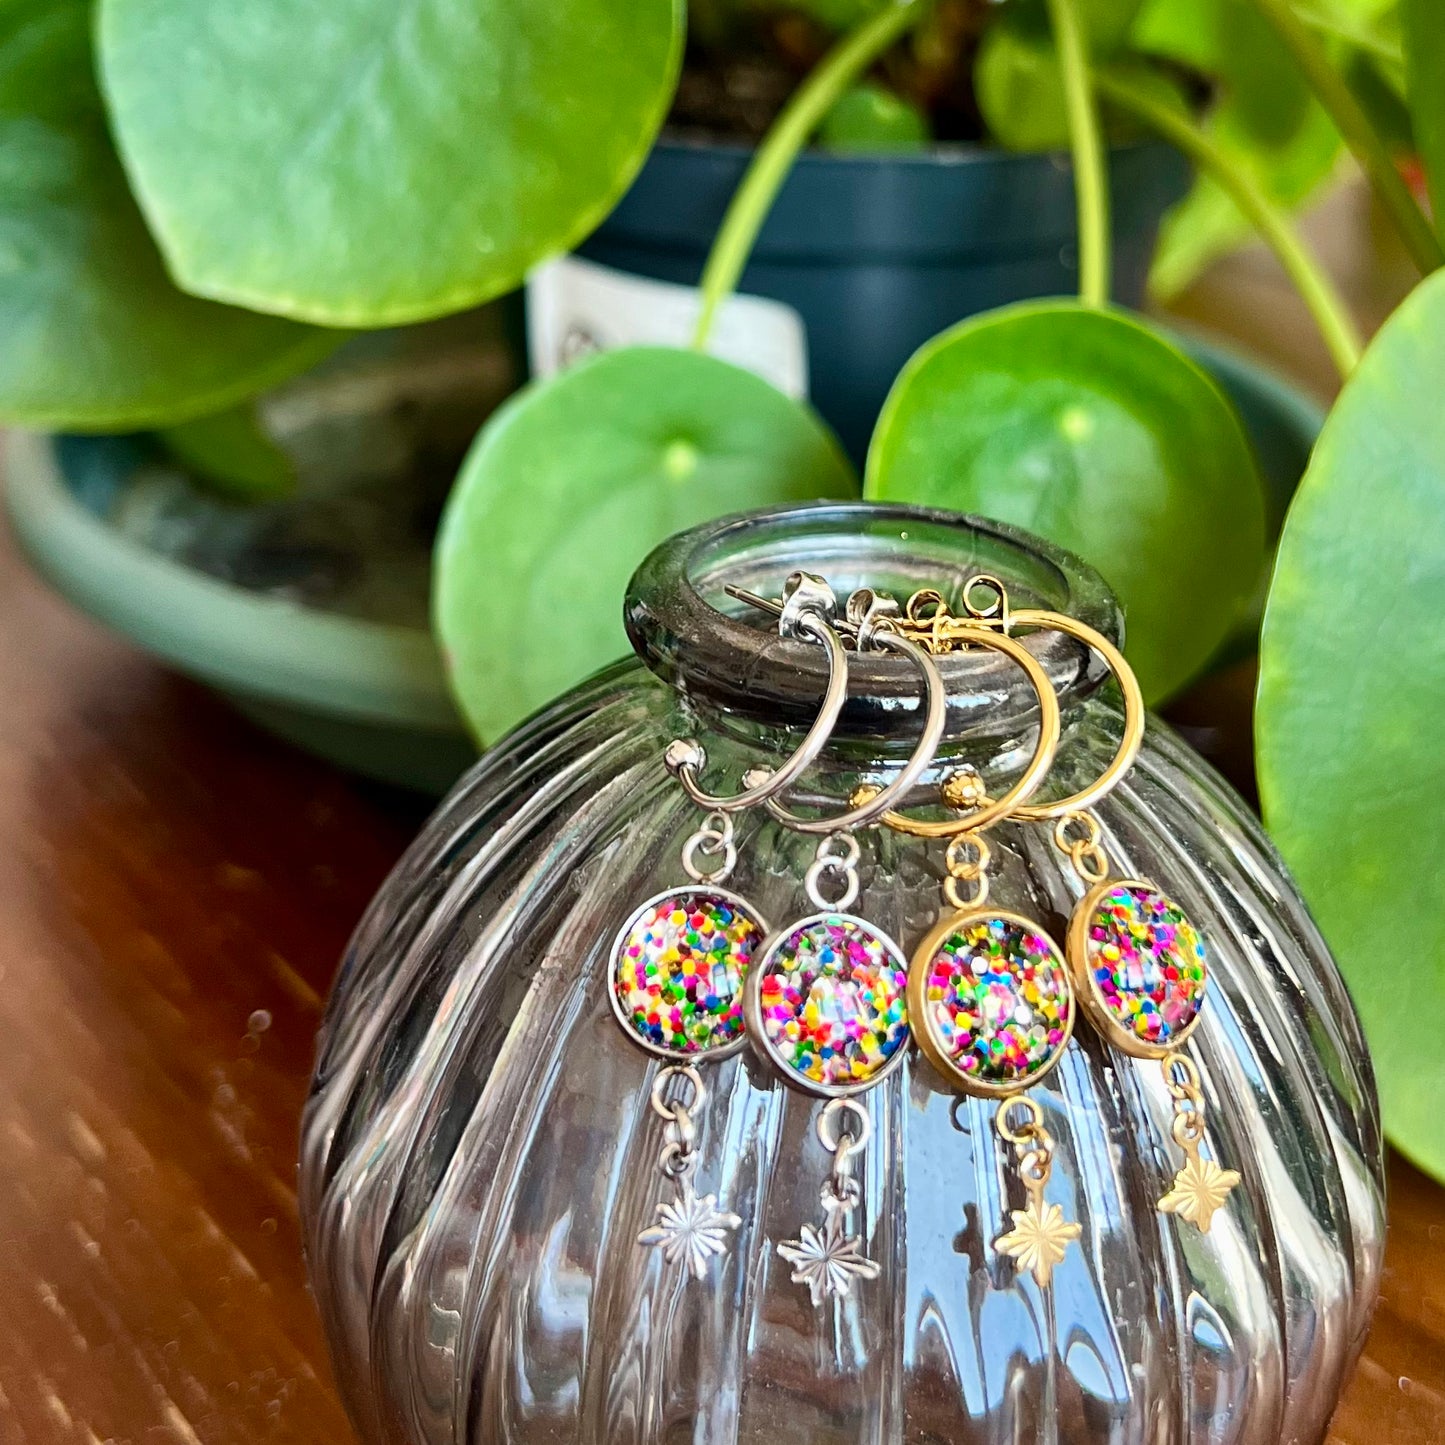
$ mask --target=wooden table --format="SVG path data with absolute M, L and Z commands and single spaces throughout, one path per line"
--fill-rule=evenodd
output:
M 81 619 L 31 580 L 7 539 L 0 539 L 0 1152 L 0 1440 L 5 1445 L 257 1445 L 257 1441 L 340 1445 L 352 1438 L 333 1389 L 300 1258 L 295 1189 L 296 1134 L 323 997 L 352 923 L 421 818 L 418 805 L 358 783 L 265 737 L 198 688 L 175 679 Z M 1337 1445 L 1432 1445 L 1445 1440 L 1445 1193 L 1398 1159 L 1391 1166 L 1391 1230 L 1383 1301 L 1366 1354 L 1334 1424 Z
M 171 677 L 73 613 L 29 577 L 7 536 L 0 547 L 0 1224 L 0 1443 L 156 1445 L 350 1441 L 301 1265 L 295 1190 L 297 1131 L 325 991 L 352 924 L 421 816 L 264 736 L 200 689 Z

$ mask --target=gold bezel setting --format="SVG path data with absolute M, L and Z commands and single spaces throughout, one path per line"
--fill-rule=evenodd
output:
M 1077 903 L 1069 922 L 1066 949 L 1076 997 L 1088 1015 L 1091 1023 L 1114 1048 L 1135 1058 L 1159 1060 L 1178 1050 L 1195 1032 L 1203 1016 L 1204 996 L 1209 987 L 1210 968 L 1207 958 L 1204 966 L 1204 984 L 1192 1019 L 1165 1042 L 1155 1043 L 1140 1038 L 1122 1024 L 1108 1004 L 1098 983 L 1089 956 L 1089 926 L 1101 901 L 1109 893 L 1120 888 L 1145 890 L 1178 908 L 1173 899 L 1150 880 L 1138 878 L 1109 878 L 1093 886 Z M 1192 920 L 1184 914 L 1191 927 L 1198 931 Z
M 1059 1063 L 1072 1036 L 1078 1003 L 1068 963 L 1055 942 L 1035 921 L 1011 911 L 984 906 L 950 914 L 935 925 L 915 949 L 909 969 L 908 984 L 909 1019 L 913 1035 L 925 1057 L 946 1080 L 974 1097 L 1002 1098 L 1018 1094 L 1042 1080 Z M 1061 1040 L 1046 1059 L 1026 1078 L 994 1084 L 958 1068 L 938 1037 L 926 995 L 928 974 L 938 949 L 950 935 L 979 922 L 996 920 L 1019 927 L 1045 940 L 1069 989 L 1070 1005 Z

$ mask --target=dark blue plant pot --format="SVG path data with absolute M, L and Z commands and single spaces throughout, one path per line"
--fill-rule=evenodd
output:
M 957 146 L 906 156 L 844 156 L 812 151 L 800 157 L 763 227 L 740 289 L 785 302 L 801 313 L 808 334 L 811 399 L 860 463 L 886 393 L 905 360 L 923 342 L 964 317 L 1020 299 L 1073 292 L 1077 288 L 1075 198 L 1069 157 Z M 655 148 L 632 187 L 579 254 L 630 273 L 695 285 L 710 245 L 752 153 L 744 147 L 665 142 Z M 1154 142 L 1116 148 L 1112 155 L 1115 299 L 1132 306 L 1140 304 L 1160 218 L 1189 186 L 1189 165 L 1176 150 Z

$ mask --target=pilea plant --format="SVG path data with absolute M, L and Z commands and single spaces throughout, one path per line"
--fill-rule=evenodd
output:
M 1307 301 L 1346 384 L 1281 532 L 1264 614 L 1257 730 L 1261 790 L 1267 816 L 1351 978 L 1376 1050 L 1389 1129 L 1410 1156 L 1445 1174 L 1445 1139 L 1432 1110 L 1445 1065 L 1411 1017 L 1445 1006 L 1436 959 L 1445 940 L 1444 830 L 1433 709 L 1445 694 L 1445 564 L 1440 501 L 1445 484 L 1445 292 L 1440 241 L 1397 165 L 1403 153 L 1422 157 L 1439 213 L 1445 187 L 1445 18 L 1429 0 L 693 0 L 691 68 L 734 51 L 783 84 L 744 109 L 760 144 L 707 264 L 694 350 L 638 349 L 596 356 L 519 394 L 485 426 L 459 478 L 439 541 L 435 618 L 464 710 L 487 739 L 622 648 L 617 599 L 632 564 L 674 528 L 741 506 L 855 491 L 985 512 L 1029 525 L 1088 556 L 1116 586 L 1129 612 L 1131 654 L 1153 697 L 1164 698 L 1255 629 L 1277 527 L 1234 414 L 1214 384 L 1155 327 L 1112 308 L 1103 134 L 1161 133 L 1195 159 L 1200 183 L 1169 223 L 1154 274 L 1167 291 L 1252 227 L 1271 244 Z M 94 75 L 88 0 L 10 0 L 0 17 L 0 417 L 28 426 L 161 430 L 204 470 L 265 479 L 265 442 L 232 407 L 323 356 L 349 329 L 391 325 L 457 311 L 515 287 L 533 263 L 579 241 L 624 190 L 674 101 L 681 120 L 719 115 L 685 70 L 683 0 L 550 0 L 545 6 L 416 4 L 99 0 Z M 900 148 L 981 133 L 1015 148 L 1072 147 L 1079 204 L 1079 295 L 974 317 L 926 345 L 902 372 L 880 420 L 861 483 L 812 411 L 706 353 L 713 324 L 795 155 L 806 142 Z M 1348 312 L 1293 230 L 1289 214 L 1333 172 L 1343 146 L 1356 157 L 1424 280 L 1364 354 Z M 541 600 L 569 617 L 545 660 L 506 619 Z
M 679 124 L 759 133 L 836 33 L 890 7 L 892 0 L 690 0 L 567 0 L 544 7 L 415 5 L 402 12 L 365 0 L 312 12 L 275 0 L 254 0 L 230 13 L 170 0 L 11 0 L 0 14 L 0 119 L 8 162 L 0 176 L 0 227 L 11 262 L 0 274 L 0 421 L 75 430 L 164 429 L 188 421 L 180 449 L 205 470 L 266 479 L 259 438 L 238 416 L 208 419 L 313 363 L 354 327 L 379 327 L 440 315 L 510 290 L 534 262 L 583 238 L 628 184 L 672 103 Z M 1300 202 L 1331 172 L 1340 137 L 1252 0 L 1088 0 L 1081 10 L 1093 51 L 1163 98 L 1204 107 L 1209 134 L 1275 202 Z M 820 124 L 827 143 L 873 150 L 984 136 L 1025 149 L 1063 144 L 1066 125 L 1042 0 L 934 0 L 870 60 L 871 77 L 844 89 Z M 1326 33 L 1400 136 L 1401 67 L 1392 0 L 1296 0 L 1300 15 Z M 1168 226 L 1155 271 L 1162 287 L 1175 288 L 1244 226 L 1236 207 L 1207 176 Z

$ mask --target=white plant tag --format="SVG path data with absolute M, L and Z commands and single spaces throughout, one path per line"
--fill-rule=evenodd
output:
M 527 322 L 529 359 L 534 376 L 549 376 L 591 352 L 633 345 L 689 346 L 702 303 L 697 288 L 641 277 L 569 255 L 546 262 L 533 270 L 527 279 Z M 749 295 L 732 295 L 718 311 L 708 348 L 709 353 L 758 374 L 788 396 L 801 399 L 807 395 L 807 343 L 803 321 L 796 309 L 775 300 Z

